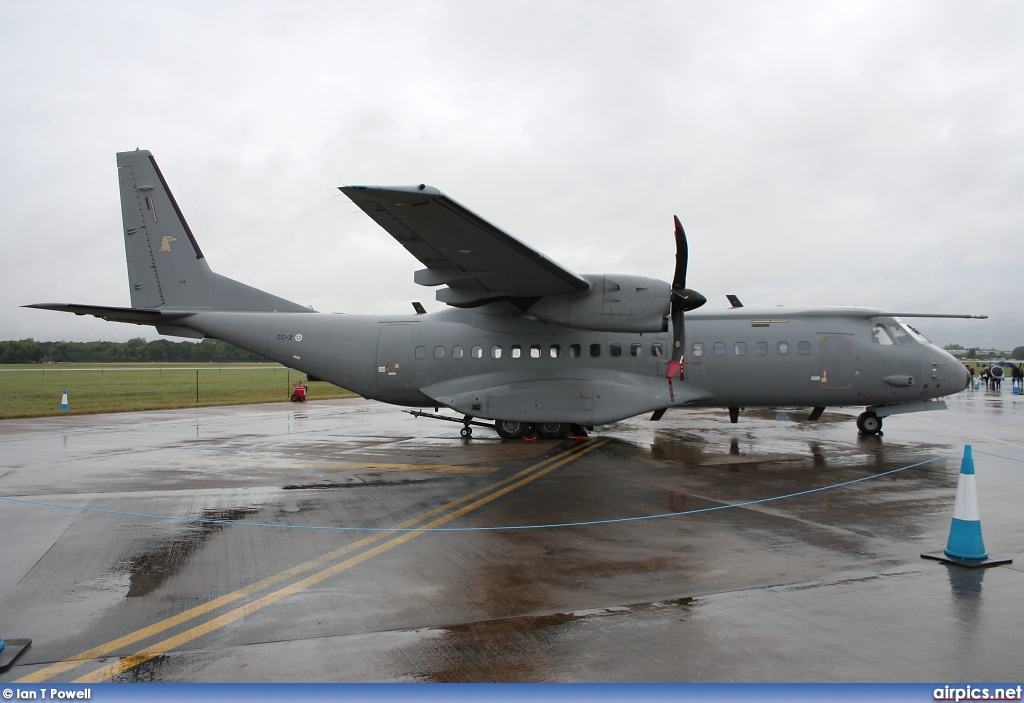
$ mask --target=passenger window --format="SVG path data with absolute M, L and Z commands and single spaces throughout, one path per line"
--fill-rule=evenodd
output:
M 734 353 L 738 356 L 742 356 L 746 355 L 747 351 L 747 346 L 745 342 L 737 342 L 734 346 Z
M 442 346 L 435 346 L 433 353 L 433 357 L 436 359 L 440 359 L 444 357 L 445 353 L 445 348 Z
M 726 345 L 722 342 L 718 342 L 713 345 L 714 356 L 724 356 L 726 352 Z
M 798 343 L 798 353 L 801 355 L 809 355 L 811 352 L 811 346 L 810 342 L 806 341 L 802 341 Z
M 633 343 L 630 348 L 631 355 L 635 357 L 642 356 L 643 352 L 643 345 L 638 343 Z
M 622 348 L 621 344 L 614 343 L 610 345 L 610 355 L 613 357 L 620 357 L 622 353 Z
M 789 346 L 788 342 L 782 341 L 777 344 L 777 351 L 779 355 L 788 355 L 789 351 Z
M 755 353 L 760 356 L 766 356 L 768 353 L 768 346 L 767 342 L 762 341 L 755 344 Z
M 601 354 L 601 348 L 600 344 L 590 344 L 590 357 L 599 357 Z
M 549 354 L 551 358 L 558 358 L 560 354 L 560 345 L 551 345 L 549 350 Z
M 651 345 L 651 353 L 652 357 L 662 357 L 664 354 L 664 349 L 662 343 L 655 343 Z
M 477 345 L 472 348 L 471 354 L 473 359 L 478 359 L 482 358 L 483 352 L 482 346 Z
M 569 356 L 572 358 L 578 358 L 581 354 L 581 346 L 578 344 L 572 344 L 569 348 Z
M 893 345 L 895 342 L 883 324 L 876 324 L 873 329 L 871 338 L 873 343 L 888 346 Z
M 426 355 L 426 351 L 425 346 L 417 346 L 415 349 L 415 359 L 424 359 Z
M 693 343 L 692 350 L 693 356 L 698 357 L 703 356 L 704 352 L 704 343 Z
M 520 358 L 522 353 L 521 345 L 512 345 L 511 350 L 511 358 L 516 359 Z
M 463 358 L 464 350 L 462 346 L 454 346 L 452 352 L 452 358 L 459 359 Z
M 491 349 L 491 357 L 495 359 L 501 358 L 502 354 L 502 349 L 500 345 L 494 345 Z
M 538 345 L 532 345 L 530 348 L 530 354 L 531 358 L 538 359 L 541 357 L 541 347 Z

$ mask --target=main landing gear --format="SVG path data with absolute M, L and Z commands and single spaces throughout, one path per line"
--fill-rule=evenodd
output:
M 495 428 L 500 437 L 504 439 L 515 439 L 520 438 L 530 441 L 537 439 L 554 439 L 559 440 L 568 437 L 577 439 L 586 437 L 586 431 L 581 426 L 564 423 L 541 423 L 533 424 L 516 421 L 499 420 L 495 422 Z
M 537 439 L 559 440 L 567 438 L 575 440 L 583 440 L 588 439 L 587 430 L 579 425 L 567 423 L 530 423 L 518 421 L 502 420 L 496 421 L 492 424 L 475 420 L 471 417 L 467 416 L 461 418 L 438 414 L 406 410 L 415 417 L 425 417 L 459 423 L 463 425 L 459 434 L 464 438 L 470 438 L 473 433 L 472 426 L 493 428 L 502 439 L 522 439 L 528 441 L 533 441 Z
M 878 435 L 882 433 L 882 418 L 872 412 L 866 411 L 857 417 L 856 424 L 858 429 L 862 434 L 871 435 Z

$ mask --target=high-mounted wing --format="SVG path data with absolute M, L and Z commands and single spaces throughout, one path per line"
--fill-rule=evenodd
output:
M 346 186 L 338 188 L 427 267 L 414 273 L 414 281 L 425 286 L 448 285 L 435 295 L 439 301 L 458 307 L 472 307 L 496 300 L 527 299 L 588 289 L 590 284 L 582 277 L 551 260 L 456 202 L 435 188 L 420 185 L 395 187 L 365 186 Z

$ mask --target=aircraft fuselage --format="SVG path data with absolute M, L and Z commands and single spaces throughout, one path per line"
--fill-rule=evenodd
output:
M 236 344 L 370 398 L 411 407 L 447 406 L 471 416 L 492 419 L 514 418 L 525 422 L 573 422 L 584 425 L 599 424 L 662 408 L 680 406 L 714 407 L 895 405 L 938 398 L 962 390 L 969 379 L 962 364 L 891 316 L 866 317 L 862 309 L 741 308 L 695 312 L 687 316 L 685 381 L 665 379 L 671 333 L 616 333 L 581 331 L 530 319 L 470 310 L 449 309 L 426 315 L 388 316 L 329 314 L 201 312 L 187 318 L 188 327 Z M 543 387 L 567 383 L 578 387 L 568 405 L 545 407 Z M 472 388 L 472 398 L 463 398 L 462 388 Z

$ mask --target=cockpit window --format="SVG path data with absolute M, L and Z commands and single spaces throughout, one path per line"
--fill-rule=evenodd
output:
M 892 345 L 895 343 L 893 338 L 882 323 L 880 323 L 875 325 L 872 331 L 872 342 L 883 345 Z
M 892 333 L 895 338 L 900 344 L 904 344 L 910 342 L 911 338 L 907 330 L 899 324 L 889 323 L 888 328 Z
M 920 342 L 929 343 L 931 342 L 922 334 L 912 326 L 898 319 L 899 326 L 904 329 L 915 339 Z

